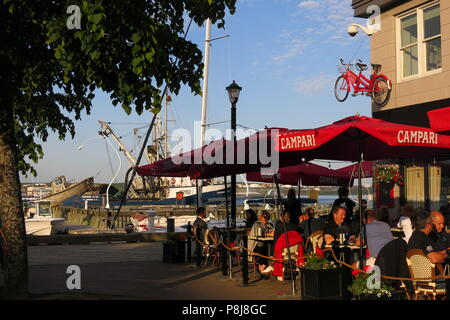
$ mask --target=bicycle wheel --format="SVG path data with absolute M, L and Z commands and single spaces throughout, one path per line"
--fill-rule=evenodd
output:
M 350 90 L 348 82 L 342 74 L 336 81 L 334 90 L 335 92 L 335 96 L 338 101 L 341 102 L 345 101 L 347 98 Z
M 387 80 L 383 77 L 379 76 L 375 80 L 373 84 L 372 91 L 372 98 L 375 104 L 379 105 L 377 106 L 382 106 L 386 105 L 389 100 L 391 92 L 391 90 L 389 87 Z

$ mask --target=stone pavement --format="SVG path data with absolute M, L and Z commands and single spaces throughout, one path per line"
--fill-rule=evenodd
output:
M 249 264 L 250 286 L 242 287 L 239 267 L 235 266 L 233 270 L 233 280 L 226 277 L 214 267 L 205 267 L 197 268 L 194 263 L 169 264 L 162 262 L 162 243 L 120 243 L 106 244 L 29 246 L 29 285 L 32 298 L 39 299 L 157 299 L 168 300 L 172 299 L 215 300 L 240 300 L 249 299 L 286 300 L 299 299 L 299 294 L 292 296 L 291 281 L 280 282 L 274 279 L 266 280 L 254 279 L 251 264 Z M 78 265 L 81 270 L 81 290 L 68 290 L 66 283 L 69 276 L 66 272 L 68 265 Z

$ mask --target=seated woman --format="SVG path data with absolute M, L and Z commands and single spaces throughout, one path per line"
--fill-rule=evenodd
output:
M 270 214 L 267 210 L 263 210 L 260 215 L 258 221 L 254 223 L 250 232 L 249 236 L 254 236 L 258 235 L 267 236 L 273 234 L 274 226 L 269 222 L 270 218 Z M 268 257 L 268 246 L 266 242 L 251 240 L 249 240 L 249 249 L 254 252 Z M 267 259 L 259 256 L 255 256 L 256 261 L 258 268 L 259 273 L 264 274 L 269 274 L 272 270 Z

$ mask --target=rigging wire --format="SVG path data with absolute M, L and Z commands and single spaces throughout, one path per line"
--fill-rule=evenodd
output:
M 353 55 L 351 58 L 348 63 L 352 63 L 355 58 L 357 53 L 358 53 L 361 48 L 363 44 L 365 44 L 367 40 L 366 37 L 365 37 L 363 41 L 362 40 L 359 46 L 358 46 Z M 368 36 L 367 38 L 369 38 Z

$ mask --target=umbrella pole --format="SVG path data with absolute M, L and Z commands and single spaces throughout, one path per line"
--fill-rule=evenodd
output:
M 286 247 L 288 255 L 289 265 L 291 277 L 292 290 L 292 294 L 295 295 L 295 280 L 294 280 L 292 264 L 291 257 L 289 241 L 286 224 L 283 218 L 282 220 L 284 230 L 286 245 Z M 275 174 L 274 177 L 274 181 L 276 185 L 277 193 L 277 197 L 280 204 L 279 208 L 279 216 L 281 219 L 283 212 L 283 206 L 282 204 L 280 190 L 278 182 L 278 181 Z
M 198 179 L 195 180 L 196 188 L 196 209 L 198 209 L 199 205 L 199 192 Z
M 362 205 L 361 207 L 362 201 L 362 171 L 361 158 L 358 162 L 358 196 L 359 208 L 360 222 L 359 220 L 360 228 L 360 268 L 363 268 L 363 259 L 364 261 L 363 252 L 363 239 L 364 241 L 363 232 L 362 211 Z

